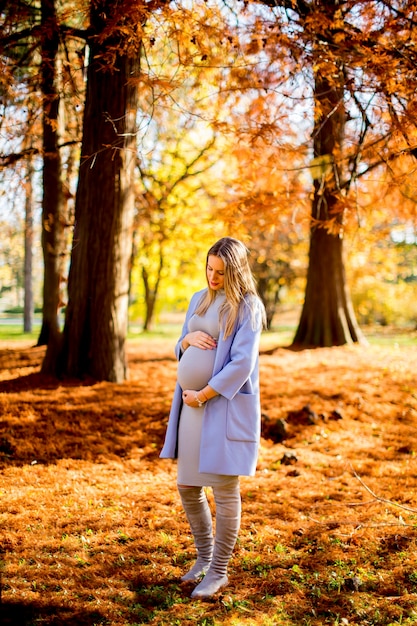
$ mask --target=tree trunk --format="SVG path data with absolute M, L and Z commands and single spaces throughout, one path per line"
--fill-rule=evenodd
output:
M 336 58 L 332 63 L 322 51 L 328 48 L 332 35 L 331 29 L 327 29 L 323 36 L 317 35 L 313 61 L 315 84 L 314 161 L 316 165 L 314 173 L 314 193 L 312 205 L 312 221 L 310 237 L 309 262 L 304 304 L 298 328 L 292 345 L 316 347 L 338 345 L 364 341 L 355 317 L 345 276 L 343 249 L 343 197 L 340 188 L 342 146 L 346 119 L 344 105 L 344 80 L 342 62 Z M 323 0 L 320 4 L 321 11 L 325 12 L 331 21 L 340 5 L 337 0 Z
M 57 85 L 56 64 L 59 42 L 59 30 L 56 18 L 55 0 L 42 0 L 41 6 L 42 20 L 42 85 L 43 107 L 43 190 L 42 213 L 42 244 L 44 263 L 43 308 L 42 325 L 37 345 L 48 345 L 46 356 L 42 368 L 46 372 L 57 354 L 60 340 L 60 331 L 58 313 L 60 301 L 60 282 L 61 278 L 60 263 L 61 254 L 64 244 L 64 225 L 61 217 L 62 205 L 61 162 L 58 141 L 58 119 L 60 99 Z
M 357 324 L 346 284 L 345 272 L 342 245 L 343 241 L 341 237 L 330 234 L 323 228 L 316 228 L 311 231 L 309 258 L 309 264 L 304 304 L 297 332 L 292 344 L 307 347 L 328 347 L 355 342 L 362 342 L 363 338 Z
M 122 9 L 109 0 L 92 3 L 91 14 L 91 33 L 85 109 L 84 113 L 81 161 L 75 208 L 75 225 L 68 285 L 68 303 L 65 322 L 63 347 L 59 365 L 63 373 L 76 377 L 91 376 L 96 379 L 120 382 L 126 378 L 127 372 L 125 350 L 128 316 L 129 268 L 131 257 L 134 210 L 134 170 L 136 158 L 136 118 L 138 103 L 136 79 L 140 65 L 138 49 L 131 56 L 120 50 L 120 35 L 108 31 L 107 16 L 115 17 L 114 12 Z M 113 54 L 111 66 L 106 65 L 109 53 Z
M 32 158 L 28 157 L 27 161 L 25 205 L 25 220 L 24 243 L 24 315 L 23 324 L 25 333 L 31 333 L 33 324 L 33 186 L 32 182 L 33 176 L 33 169 Z
M 155 310 L 161 277 L 164 265 L 164 256 L 161 245 L 159 253 L 159 263 L 156 278 L 152 289 L 151 283 L 147 269 L 143 266 L 142 271 L 142 278 L 144 286 L 145 300 L 145 314 L 143 328 L 144 331 L 150 331 L 152 326 Z

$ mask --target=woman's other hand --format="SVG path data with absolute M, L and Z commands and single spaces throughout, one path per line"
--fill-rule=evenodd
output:
M 217 341 L 212 336 L 208 334 L 203 331 L 195 331 L 189 333 L 185 335 L 182 341 L 182 346 L 185 351 L 189 346 L 196 347 L 203 350 L 211 350 L 217 348 Z

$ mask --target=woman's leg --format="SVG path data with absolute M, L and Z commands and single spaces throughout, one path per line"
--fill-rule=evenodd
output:
M 192 486 L 178 485 L 178 489 L 184 510 L 186 514 L 193 536 L 197 552 L 197 559 L 193 567 L 180 579 L 183 581 L 196 581 L 202 577 L 208 569 L 211 561 L 213 550 L 212 517 L 204 488 Z
M 241 500 L 239 482 L 239 477 L 226 477 L 222 484 L 213 486 L 213 491 L 216 508 L 216 529 L 213 555 L 210 566 L 204 578 L 191 594 L 192 598 L 206 598 L 211 596 L 228 584 L 227 568 L 236 542 L 240 526 L 241 514 Z

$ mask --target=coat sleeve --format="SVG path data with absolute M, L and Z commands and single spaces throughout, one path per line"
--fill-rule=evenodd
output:
M 256 313 L 256 324 L 254 324 L 248 307 L 246 305 L 243 320 L 239 323 L 234 336 L 226 363 L 222 369 L 212 377 L 208 383 L 216 392 L 230 400 L 234 397 L 249 379 L 252 373 L 257 366 L 259 353 L 259 345 L 262 326 L 262 318 L 260 308 Z

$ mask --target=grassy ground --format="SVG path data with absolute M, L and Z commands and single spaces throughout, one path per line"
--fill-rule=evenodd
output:
M 175 463 L 157 458 L 163 440 L 176 372 L 173 350 L 177 329 L 129 339 L 130 380 L 121 385 L 52 380 L 38 374 L 44 348 L 33 348 L 33 341 L 4 335 L 0 343 L 0 475 L 1 623 L 19 626 L 52 625 L 180 625 L 279 626 L 364 625 L 387 626 L 417 624 L 417 357 L 415 335 L 383 335 L 383 340 L 366 348 L 355 346 L 294 352 L 284 348 L 291 330 L 283 328 L 263 336 L 261 360 L 263 435 L 256 477 L 241 479 L 243 507 L 242 529 L 230 567 L 230 585 L 209 603 L 190 600 L 191 585 L 180 584 L 180 576 L 194 560 L 193 545 L 175 487 Z M 285 439 L 277 437 L 277 424 L 285 419 Z
M 362 329 L 367 339 L 371 344 L 380 345 L 399 345 L 410 346 L 417 345 L 417 329 L 375 326 L 366 327 Z M 172 321 L 162 321 L 155 325 L 154 331 L 143 332 L 140 323 L 131 323 L 129 328 L 128 339 L 132 341 L 141 341 L 160 340 L 176 341 L 181 329 L 181 323 L 175 319 Z M 297 313 L 291 310 L 280 318 L 280 323 L 274 326 L 270 331 L 264 332 L 262 342 L 264 346 L 290 346 L 297 327 Z M 32 345 L 36 344 L 39 334 L 40 327 L 39 322 L 30 333 L 24 333 L 22 329 L 22 323 L 19 319 L 12 322 L 4 322 L 0 324 L 0 342 L 19 341 L 27 342 Z

